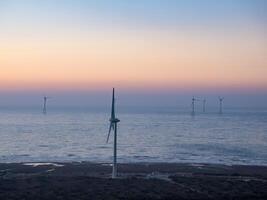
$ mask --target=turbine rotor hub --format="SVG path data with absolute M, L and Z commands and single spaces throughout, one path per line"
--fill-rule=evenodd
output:
M 110 118 L 109 122 L 110 121 L 112 123 L 116 123 L 120 122 L 120 120 L 116 118 Z

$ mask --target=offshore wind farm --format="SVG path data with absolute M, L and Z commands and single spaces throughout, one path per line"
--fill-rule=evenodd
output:
M 215 97 L 213 106 L 208 106 L 203 114 L 201 101 L 196 104 L 194 118 L 192 118 L 190 105 L 180 106 L 133 107 L 119 105 L 123 102 L 120 96 L 120 90 L 117 88 L 117 106 L 116 113 L 121 120 L 117 140 L 118 162 L 122 163 L 143 162 L 190 162 L 197 163 L 201 162 L 219 164 L 248 164 L 267 165 L 266 142 L 265 134 L 267 127 L 266 122 L 267 112 L 254 108 L 225 107 L 223 114 L 219 114 L 219 106 Z M 1 128 L 0 132 L 2 137 L 0 144 L 0 162 L 4 163 L 15 162 L 41 162 L 52 161 L 56 162 L 83 161 L 113 163 L 113 128 L 114 124 L 106 122 L 109 118 L 113 121 L 114 117 L 110 116 L 109 99 L 107 94 L 107 106 L 94 108 L 90 107 L 62 107 L 53 105 L 57 97 L 55 96 L 49 105 L 49 111 L 44 118 L 40 106 L 30 108 L 28 107 L 17 109 L 3 109 L 0 114 Z M 110 142 L 106 145 L 106 135 L 109 128 L 111 133 Z
M 111 1 L 99 0 L 48 0 L 44 1 L 28 0 L 0 0 L 0 200 L 102 199 L 115 200 L 170 200 L 174 199 L 257 200 L 267 199 L 267 62 L 266 58 L 267 46 L 267 0 L 225 0 L 221 1 L 207 0 L 115 0 Z

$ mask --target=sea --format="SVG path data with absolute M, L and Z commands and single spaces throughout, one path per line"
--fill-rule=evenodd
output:
M 267 165 L 267 108 L 224 108 L 220 115 L 217 108 L 208 108 L 205 113 L 198 109 L 193 117 L 189 107 L 126 107 L 118 107 L 116 114 L 120 121 L 118 125 L 118 163 L 138 163 L 157 162 L 180 163 L 210 163 L 231 165 L 235 164 L 248 165 Z M 30 108 L 12 108 L 0 108 L 0 163 L 37 162 L 79 162 L 84 161 L 100 163 L 112 163 L 113 151 L 113 133 L 111 133 L 110 141 L 106 143 L 109 126 L 110 108 L 52 107 L 48 108 L 46 115 L 42 113 L 42 109 L 38 107 Z

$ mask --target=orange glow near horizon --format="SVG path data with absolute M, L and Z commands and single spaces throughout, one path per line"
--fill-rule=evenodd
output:
M 72 35 L 59 37 L 27 38 L 17 37 L 7 40 L 1 40 L 0 53 L 0 89 L 54 89 L 81 89 L 109 87 L 110 85 L 128 88 L 217 88 L 267 88 L 267 66 L 266 55 L 267 49 L 266 40 L 255 32 L 247 35 L 238 34 L 225 36 L 201 35 L 191 33 L 169 32 L 139 32 L 135 33 L 127 32 L 109 33 L 104 34 Z

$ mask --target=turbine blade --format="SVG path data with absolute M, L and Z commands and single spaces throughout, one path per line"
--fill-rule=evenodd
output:
M 110 135 L 112 128 L 114 131 L 114 127 L 113 123 L 110 123 L 110 125 L 108 135 L 106 142 L 107 143 L 108 143 Z
M 113 87 L 112 98 L 112 104 L 111 115 L 111 119 L 114 119 L 115 117 L 115 96 L 114 98 L 115 94 L 115 90 Z

